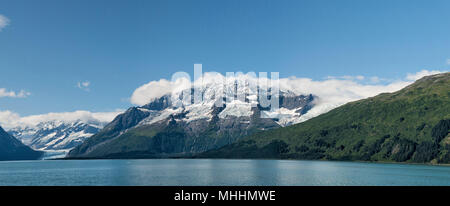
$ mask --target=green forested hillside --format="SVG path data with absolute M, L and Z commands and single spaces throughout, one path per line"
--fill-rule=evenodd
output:
M 346 160 L 379 161 L 434 163 L 450 163 L 450 157 L 450 73 L 445 73 L 422 78 L 411 85 L 399 91 L 392 93 L 386 93 L 370 98 L 348 103 L 329 112 L 299 124 L 283 128 L 262 132 L 249 136 L 238 142 L 219 149 L 203 153 L 198 157 L 243 158 L 282 158 L 305 159 Z
M 258 110 L 250 117 L 237 118 L 233 120 L 228 119 L 224 120 L 217 117 L 218 112 L 215 112 L 215 117 L 211 121 L 203 119 L 187 123 L 182 121 L 177 121 L 177 117 L 172 115 L 170 117 L 154 123 L 134 126 L 143 119 L 142 111 L 136 108 L 132 108 L 118 117 L 100 132 L 87 140 L 82 144 L 70 151 L 67 158 L 154 158 L 177 157 L 189 157 L 193 154 L 195 154 L 219 147 L 237 141 L 238 139 L 261 130 L 261 128 L 269 129 L 280 127 L 272 119 L 261 118 Z M 248 121 L 246 125 L 239 122 Z

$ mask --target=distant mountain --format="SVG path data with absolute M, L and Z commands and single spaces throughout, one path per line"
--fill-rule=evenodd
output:
M 236 143 L 198 155 L 199 157 L 216 158 L 275 158 L 343 160 L 384 161 L 393 162 L 450 163 L 450 73 L 444 73 L 425 77 L 399 91 L 392 93 L 384 93 L 374 97 L 349 103 L 307 121 L 291 126 L 258 133 L 249 136 Z
M 226 145 L 235 142 L 241 138 L 259 131 L 272 129 L 293 124 L 300 121 L 300 117 L 307 112 L 314 106 L 313 102 L 317 97 L 310 95 L 301 95 L 286 91 L 281 91 L 279 100 L 280 108 L 275 111 L 261 106 L 256 89 L 247 92 L 244 101 L 235 100 L 227 103 L 222 107 L 215 106 L 216 100 L 214 94 L 223 85 L 219 83 L 212 83 L 200 89 L 203 101 L 184 106 L 174 107 L 173 96 L 178 97 L 181 92 L 192 92 L 191 88 L 178 93 L 165 95 L 152 101 L 146 105 L 139 107 L 132 107 L 115 119 L 97 134 L 89 138 L 83 143 L 69 152 L 67 158 L 139 158 L 183 156 L 195 154 Z M 238 86 L 226 85 L 238 91 Z M 234 95 L 227 92 L 227 96 Z
M 4 131 L 0 126 L 0 160 L 32 160 L 40 158 L 42 156 L 42 152 L 32 150 L 32 149 L 25 145 L 15 138 L 9 134 Z
M 86 123 L 80 120 L 69 122 L 58 120 L 42 122 L 34 126 L 19 126 L 8 131 L 11 135 L 15 136 L 25 144 L 37 150 L 69 150 L 83 142 L 87 138 L 98 132 L 104 126 L 99 122 L 92 122 Z

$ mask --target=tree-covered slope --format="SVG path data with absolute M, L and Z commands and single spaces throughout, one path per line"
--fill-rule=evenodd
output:
M 37 159 L 41 157 L 43 153 L 38 151 L 35 151 L 30 148 L 9 134 L 4 131 L 0 126 L 0 160 L 32 160 Z
M 235 142 L 246 136 L 262 130 L 268 130 L 295 123 L 300 117 L 311 109 L 315 98 L 312 94 L 308 95 L 298 95 L 289 91 L 282 91 L 279 98 L 280 114 L 275 115 L 278 118 L 261 118 L 272 114 L 267 111 L 271 108 L 263 107 L 259 102 L 257 93 L 250 95 L 246 93 L 247 97 L 242 101 L 238 100 L 227 102 L 222 106 L 216 106 L 217 101 L 213 92 L 224 85 L 220 81 L 200 88 L 203 95 L 203 101 L 196 102 L 191 99 L 191 103 L 186 105 L 180 105 L 170 102 L 174 99 L 171 94 L 152 100 L 149 104 L 139 107 L 133 107 L 118 116 L 102 130 L 73 149 L 68 153 L 67 158 L 141 158 L 186 157 L 230 144 Z M 229 83 L 230 88 L 238 89 L 237 84 Z M 193 91 L 189 88 L 186 92 Z
M 261 114 L 256 112 L 250 117 L 242 117 L 234 119 L 221 119 L 216 116 L 211 121 L 203 120 L 199 120 L 188 122 L 179 121 L 175 115 L 152 124 L 142 125 L 130 128 L 118 135 L 105 135 L 111 126 L 107 126 L 105 130 L 87 140 L 86 142 L 70 152 L 67 158 L 152 158 L 175 157 L 185 157 L 197 153 L 213 149 L 235 142 L 240 138 L 256 132 L 263 128 L 267 129 L 280 127 L 272 119 L 257 118 Z
M 425 77 L 403 89 L 393 93 L 384 93 L 374 97 L 349 103 L 302 123 L 287 127 L 258 133 L 247 137 L 238 142 L 219 149 L 203 153 L 199 157 L 242 158 L 283 158 L 306 159 L 347 160 L 380 161 L 409 162 L 430 162 L 449 163 L 450 159 L 450 73 L 445 73 Z
M 109 143 L 122 133 L 131 128 L 135 126 L 143 119 L 149 115 L 149 113 L 134 107 L 132 107 L 122 114 L 118 115 L 114 120 L 107 125 L 98 133 L 85 140 L 82 144 L 76 147 L 69 152 L 68 156 L 73 157 L 77 157 L 84 156 L 97 148 Z

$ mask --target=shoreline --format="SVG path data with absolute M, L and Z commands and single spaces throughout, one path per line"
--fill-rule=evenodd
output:
M 174 159 L 189 160 L 201 159 L 220 160 L 271 160 L 298 161 L 314 161 L 333 162 L 337 162 L 358 163 L 362 163 L 385 164 L 391 164 L 412 165 L 436 166 L 441 166 L 450 167 L 450 164 L 447 163 L 443 164 L 422 163 L 406 162 L 401 162 L 379 161 L 350 161 L 328 160 L 323 160 L 319 159 L 315 160 L 301 159 L 282 159 L 260 158 L 207 158 L 171 158 L 167 157 L 169 158 L 65 158 L 45 159 L 48 160 L 147 160 L 154 159 L 165 160 L 163 159 L 170 160 Z

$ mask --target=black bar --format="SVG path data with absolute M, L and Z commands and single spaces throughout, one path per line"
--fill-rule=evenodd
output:
M 39 203 L 60 205 L 66 201 L 65 203 L 85 205 L 112 203 L 127 202 L 127 205 L 162 205 L 154 203 L 162 203 L 182 205 L 232 205 L 241 204 L 246 205 L 250 204 L 267 205 L 303 205 L 328 204 L 332 205 L 339 204 L 361 205 L 374 204 L 385 205 L 395 203 L 404 205 L 406 203 L 417 203 L 420 201 L 426 201 L 428 205 L 436 201 L 445 201 L 450 193 L 450 187 L 397 187 L 399 186 L 387 187 L 383 186 L 375 187 L 347 186 L 349 187 L 334 186 L 332 187 L 324 186 L 310 187 L 284 186 L 280 187 L 232 186 L 217 187 L 213 186 L 180 186 L 134 187 L 130 186 L 108 187 L 91 186 L 83 187 L 76 186 L 56 187 L 37 186 L 25 187 L 20 186 L 14 187 L 0 187 L 0 196 L 4 202 L 10 199 L 16 202 L 24 200 L 34 200 Z M 187 194 L 191 197 L 199 197 L 198 194 L 203 194 L 208 193 L 208 197 L 205 202 L 203 199 L 189 200 L 175 200 L 176 194 L 181 192 L 185 195 Z M 230 199 L 226 200 L 223 198 L 219 197 L 219 191 L 223 196 L 227 190 L 229 194 L 242 194 L 239 199 L 234 196 Z M 249 194 L 263 194 L 262 198 L 257 200 L 249 200 Z M 272 201 L 264 195 L 268 191 L 273 191 Z M 55 201 L 54 198 L 61 199 L 60 201 Z

